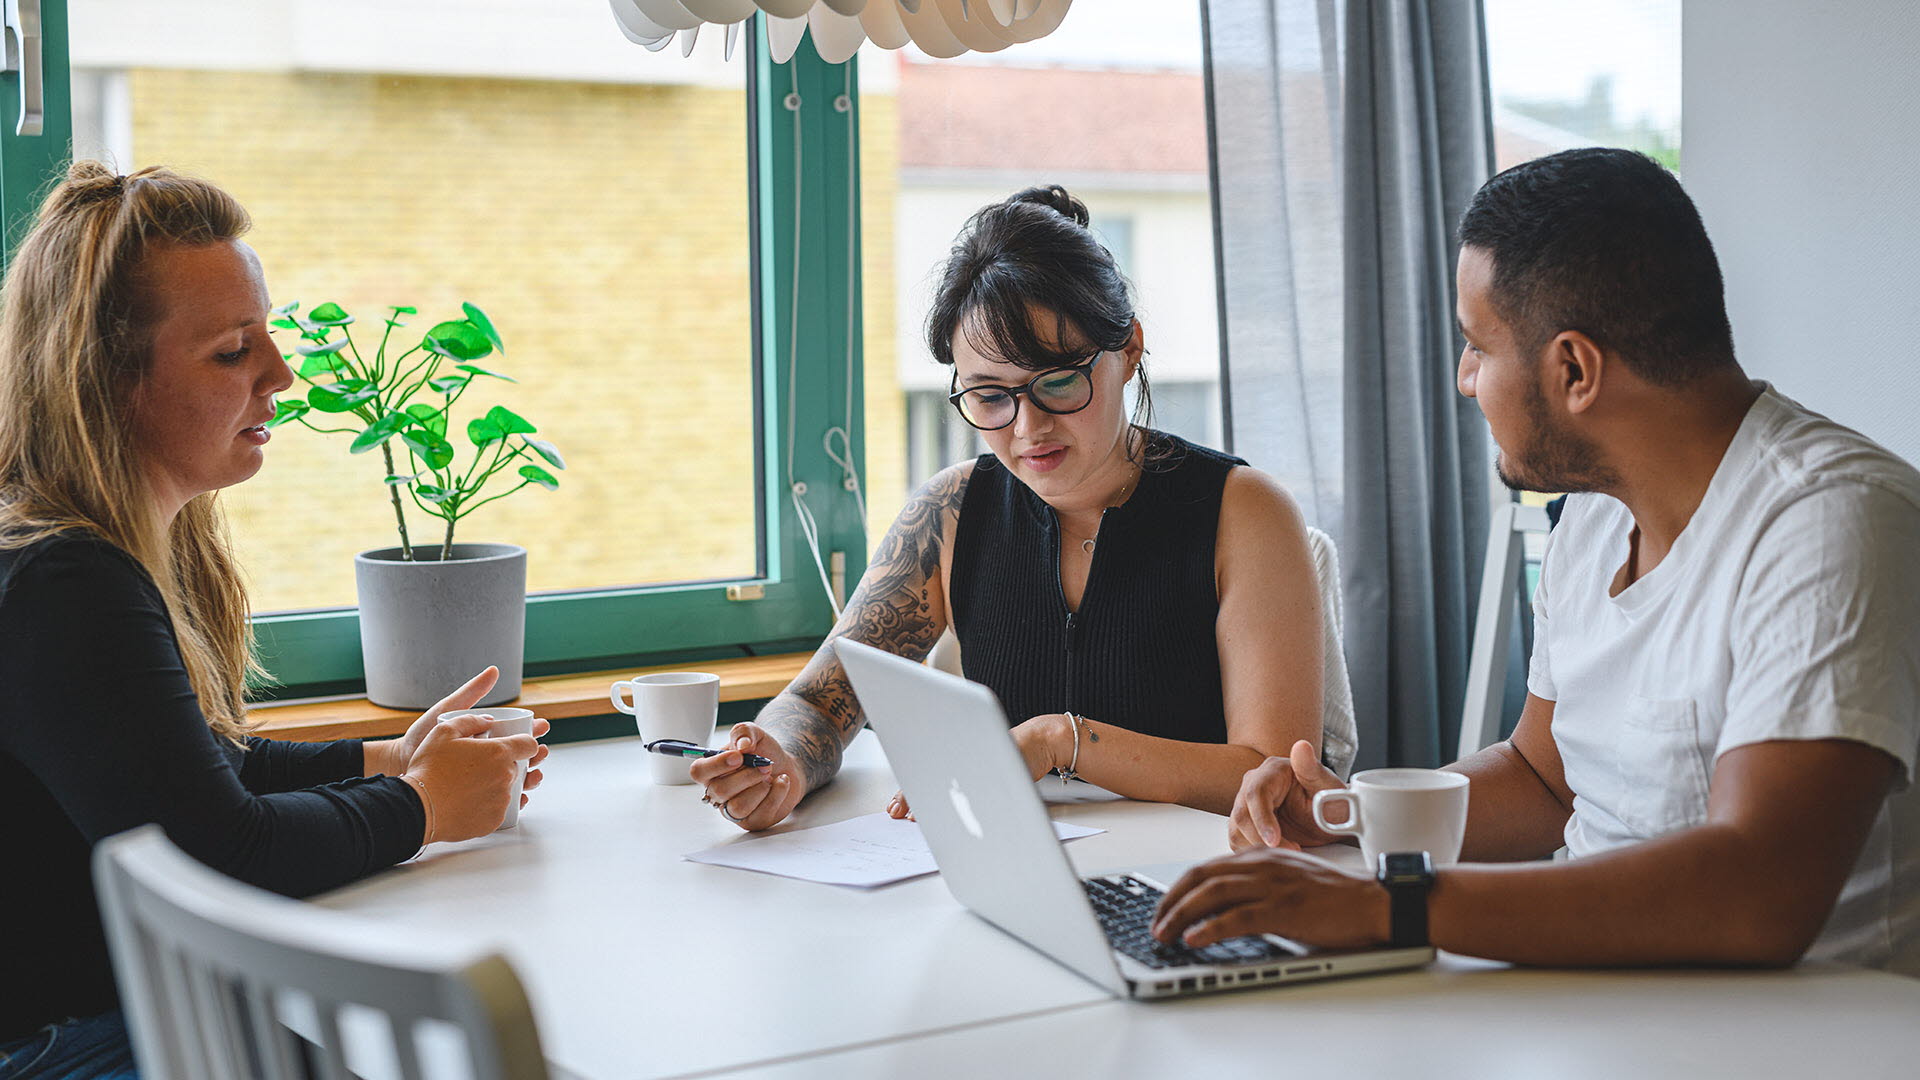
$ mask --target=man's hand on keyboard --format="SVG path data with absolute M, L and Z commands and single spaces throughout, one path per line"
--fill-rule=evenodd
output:
M 1310 742 L 1302 740 L 1295 743 L 1289 757 L 1271 757 L 1244 775 L 1230 815 L 1229 842 L 1234 851 L 1271 847 L 1294 850 L 1336 842 L 1341 838 L 1324 832 L 1314 822 L 1311 802 L 1318 791 L 1344 787 L 1337 776 L 1321 764 Z
M 1241 935 L 1274 934 L 1309 945 L 1334 948 L 1354 948 L 1386 943 L 1390 938 L 1390 900 L 1386 889 L 1372 878 L 1348 873 L 1313 857 L 1289 850 L 1259 848 L 1216 859 L 1191 869 L 1171 888 L 1161 903 L 1150 930 L 1159 942 L 1179 941 L 1194 949 Z

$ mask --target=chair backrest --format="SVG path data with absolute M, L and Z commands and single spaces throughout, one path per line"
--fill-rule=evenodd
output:
M 1344 605 L 1337 549 L 1330 535 L 1309 525 L 1307 536 L 1321 602 L 1323 630 L 1323 663 L 1322 682 L 1323 704 L 1323 761 L 1344 780 L 1348 777 L 1358 748 L 1352 691 L 1344 650 Z
M 1323 612 L 1323 760 L 1345 780 L 1349 773 L 1358 747 L 1352 694 L 1343 648 L 1343 602 L 1337 550 L 1329 535 L 1311 526 L 1306 530 Z M 959 643 L 950 627 L 934 646 L 925 663 L 955 676 L 963 676 Z
M 1504 706 L 1510 639 L 1521 597 L 1519 593 L 1525 566 L 1525 534 L 1548 532 L 1553 525 L 1546 508 L 1508 501 L 1497 504 L 1490 523 L 1456 759 L 1463 759 L 1499 739 Z
M 355 1068 L 367 1057 L 406 1080 L 423 1077 L 422 1060 L 445 1065 L 449 1026 L 465 1037 L 452 1056 L 474 1080 L 544 1080 L 549 1076 L 522 983 L 502 956 L 486 949 L 433 939 L 272 894 L 222 875 L 177 849 L 155 824 L 102 840 L 93 853 L 94 876 L 139 1071 L 145 1080 L 275 1080 L 308 1076 L 302 1057 L 311 1053 L 327 1080 L 349 1076 L 343 1021 L 384 1015 L 390 1044 L 368 1049 L 356 1038 Z M 315 1046 L 303 1048 L 287 1025 L 292 1022 Z M 350 1023 L 356 1037 L 368 1027 Z

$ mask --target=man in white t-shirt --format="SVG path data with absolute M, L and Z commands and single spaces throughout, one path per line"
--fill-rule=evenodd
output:
M 1535 602 L 1536 632 L 1527 703 L 1513 737 L 1450 767 L 1473 778 L 1463 864 L 1433 872 L 1406 856 L 1378 880 L 1335 870 L 1295 849 L 1336 841 L 1312 823 L 1311 795 L 1339 784 L 1304 742 L 1246 775 L 1232 818 L 1233 855 L 1195 868 L 1168 894 L 1154 931 L 1197 944 L 1257 931 L 1333 946 L 1424 940 L 1456 952 L 1536 964 L 1791 964 L 1805 955 L 1920 975 L 1920 789 L 1912 784 L 1920 742 L 1920 473 L 1885 449 L 1748 378 L 1735 361 L 1717 261 L 1693 204 L 1670 174 L 1640 154 L 1591 148 L 1558 154 L 1507 170 L 1483 186 L 1463 216 L 1457 277 L 1461 392 L 1477 399 L 1500 449 L 1500 476 L 1515 489 L 1574 492 L 1549 541 Z M 1570 859 L 1542 861 L 1564 844 Z

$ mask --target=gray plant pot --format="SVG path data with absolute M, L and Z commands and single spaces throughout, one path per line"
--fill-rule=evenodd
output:
M 362 551 L 355 559 L 361 639 L 369 699 L 379 706 L 401 709 L 426 709 L 489 665 L 500 668 L 498 685 L 477 704 L 490 705 L 513 700 L 521 691 L 526 601 L 526 549 L 515 545 L 492 543 L 453 544 L 451 560 L 439 561 L 439 544 L 415 545 L 415 561 L 402 561 L 400 547 Z

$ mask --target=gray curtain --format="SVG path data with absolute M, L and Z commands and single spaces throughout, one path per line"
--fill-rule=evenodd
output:
M 1289 484 L 1313 522 L 1337 537 L 1345 569 L 1347 646 L 1360 740 L 1358 767 L 1443 764 L 1457 736 L 1489 503 L 1487 431 L 1477 409 L 1454 390 L 1453 230 L 1465 202 L 1490 173 L 1492 147 L 1480 7 L 1477 0 L 1204 0 L 1210 128 L 1216 183 L 1216 235 L 1229 439 L 1234 450 Z

